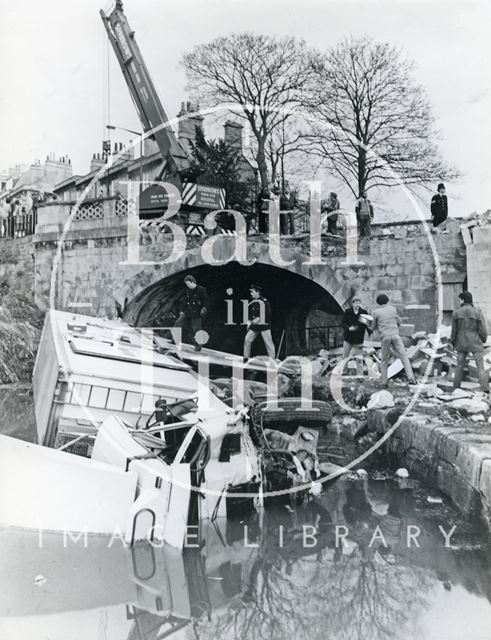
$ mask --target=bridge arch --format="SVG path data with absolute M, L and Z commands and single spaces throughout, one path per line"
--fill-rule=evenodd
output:
M 188 273 L 194 275 L 199 283 L 206 287 L 210 298 L 209 314 L 205 324 L 210 336 L 209 347 L 240 353 L 245 328 L 242 323 L 242 300 L 248 298 L 248 290 L 251 282 L 263 286 L 264 295 L 270 300 L 273 314 L 273 334 L 277 347 L 281 341 L 284 347 L 288 344 L 290 353 L 304 350 L 307 345 L 307 330 L 314 326 L 338 325 L 344 304 L 352 294 L 351 288 L 341 279 L 337 277 L 335 268 L 328 265 L 307 265 L 308 257 L 296 250 L 286 250 L 282 252 L 285 260 L 294 260 L 289 268 L 275 266 L 265 245 L 255 243 L 254 248 L 256 262 L 248 267 L 233 261 L 221 266 L 211 265 L 203 261 L 200 249 L 188 250 L 181 259 L 170 264 L 155 264 L 152 268 L 146 267 L 125 282 L 121 295 L 126 301 L 124 319 L 136 326 L 172 326 L 176 318 L 179 302 L 185 291 L 183 279 Z M 316 336 L 313 346 L 317 348 L 324 346 L 320 332 L 314 332 Z M 232 318 L 226 300 L 232 300 L 234 312 Z M 223 246 L 229 244 L 231 239 L 223 237 Z M 332 341 L 336 331 L 330 331 Z M 255 347 L 261 353 L 262 344 Z M 285 331 L 283 342 L 280 338 Z M 237 324 L 231 325 L 231 319 Z

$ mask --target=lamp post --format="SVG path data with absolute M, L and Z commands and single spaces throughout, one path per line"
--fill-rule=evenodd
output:
M 140 150 L 139 148 L 140 158 L 140 188 L 139 190 L 141 195 L 142 190 L 143 178 L 143 139 L 144 133 L 126 128 L 112 125 L 108 124 L 105 129 L 112 130 L 119 130 L 127 132 L 139 136 L 140 146 L 139 144 Z

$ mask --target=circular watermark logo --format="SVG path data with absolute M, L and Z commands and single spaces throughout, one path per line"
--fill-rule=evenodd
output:
M 330 474 L 319 477 L 292 452 L 293 474 L 297 474 L 297 481 L 287 488 L 267 491 L 262 487 L 259 492 L 238 491 L 226 485 L 219 489 L 213 488 L 206 483 L 195 486 L 190 482 L 174 479 L 167 464 L 162 462 L 162 478 L 179 486 L 217 497 L 250 498 L 271 498 L 305 491 L 339 477 L 365 460 L 388 440 L 413 408 L 430 376 L 436 354 L 432 352 L 425 372 L 411 388 L 411 396 L 397 420 L 381 437 L 358 456 Z M 128 150 L 142 145 L 143 141 L 165 127 L 167 131 L 180 120 L 175 119 L 144 133 L 141 140 L 137 140 L 108 159 L 80 194 L 66 217 L 57 245 L 52 267 L 49 302 L 50 309 L 65 310 L 66 295 L 63 258 L 71 230 L 75 230 L 79 213 L 94 189 L 105 181 L 109 185 L 109 172 L 116 162 L 124 162 Z M 132 246 L 134 250 L 133 259 L 121 264 L 121 270 L 127 265 L 141 265 L 141 269 L 153 269 L 155 263 L 140 261 L 140 226 L 138 204 L 140 189 L 160 183 L 172 197 L 168 198 L 166 211 L 154 222 L 159 229 L 166 225 L 176 241 L 168 260 L 180 260 L 187 250 L 186 236 L 181 227 L 172 219 L 179 211 L 183 196 L 174 184 L 164 181 L 126 181 L 128 198 L 128 252 Z M 311 265 L 326 265 L 322 251 L 326 241 L 323 237 L 323 228 L 330 214 L 323 214 L 321 208 L 322 182 L 313 176 L 296 176 L 297 180 L 310 185 L 309 239 L 310 251 L 306 258 Z M 440 341 L 442 322 L 442 284 L 441 267 L 435 240 L 420 204 L 408 188 L 401 184 L 399 188 L 419 221 L 434 263 L 436 334 L 436 343 Z M 203 262 L 211 266 L 221 266 L 235 260 L 245 265 L 252 265 L 254 261 L 248 258 L 247 249 L 255 240 L 247 234 L 247 223 L 240 220 L 241 212 L 233 211 L 236 222 L 235 235 L 221 237 L 218 241 L 227 243 L 236 249 L 225 262 L 214 258 L 212 245 L 206 243 L 217 238 L 203 238 Z M 249 417 L 241 408 L 235 412 L 236 422 L 232 420 L 230 410 L 223 404 L 222 436 L 233 431 L 240 433 L 245 447 L 240 454 L 249 460 L 249 470 L 263 467 L 263 453 L 253 445 L 248 432 Z M 363 262 L 363 255 L 359 255 L 359 216 L 353 211 L 339 209 L 337 213 L 346 219 L 346 255 L 337 263 L 337 269 L 351 272 L 359 266 L 369 271 L 371 267 Z M 148 367 L 153 366 L 148 354 L 152 349 L 151 336 L 146 335 L 142 331 L 142 387 L 147 395 L 159 396 L 159 384 L 155 381 L 156 376 L 173 376 L 172 371 L 155 367 L 155 376 L 149 376 Z M 343 366 L 349 358 L 343 358 L 331 375 L 331 390 L 333 399 L 343 411 L 354 412 L 356 408 L 348 406 L 343 398 Z M 267 237 L 270 245 L 279 248 L 280 242 L 280 209 L 278 200 L 273 198 L 269 210 L 272 222 Z M 74 390 L 71 401 L 80 405 L 88 422 L 96 426 L 101 422 L 100 414 L 96 415 L 83 397 Z M 65 351 L 69 343 L 67 339 L 56 344 L 59 364 L 70 386 L 72 372 Z M 241 113 L 236 104 L 225 104 L 213 108 L 200 110 L 199 116 Z M 139 331 L 119 323 L 108 321 L 108 325 L 101 325 L 120 337 L 126 331 Z M 207 420 L 216 420 L 219 411 L 212 417 L 199 417 L 199 403 L 205 398 L 202 391 L 198 394 L 198 408 L 199 428 L 207 435 Z M 202 347 L 209 342 L 209 334 L 203 330 L 198 330 L 193 338 Z M 270 264 L 278 257 L 277 268 L 289 270 L 278 251 L 271 257 Z M 243 475 L 244 481 L 261 480 L 261 475 L 246 471 Z M 207 228 L 213 229 L 217 224 L 212 211 L 208 216 Z M 211 382 L 201 379 L 210 394 L 216 390 Z M 311 387 L 303 399 L 307 405 L 312 400 Z M 369 155 L 375 156 L 373 150 L 358 141 Z M 281 368 L 276 364 L 270 364 L 275 376 Z M 303 113 L 306 123 L 312 123 L 313 116 Z M 309 389 L 309 373 L 302 389 Z M 76 313 L 77 305 L 66 310 Z M 316 126 L 327 127 L 325 123 L 315 122 Z M 118 367 L 115 361 L 114 366 L 116 380 Z M 392 170 L 380 159 L 387 171 Z M 348 300 L 337 300 L 342 306 Z M 392 172 L 393 179 L 397 182 L 397 176 Z M 77 308 L 85 309 L 83 302 Z M 166 432 L 163 425 L 160 436 Z M 378 240 L 368 239 L 369 244 Z M 400 240 L 405 243 L 411 240 Z

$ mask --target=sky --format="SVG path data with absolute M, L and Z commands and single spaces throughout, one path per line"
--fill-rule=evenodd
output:
M 457 166 L 465 174 L 461 182 L 447 185 L 451 214 L 463 216 L 491 208 L 490 177 L 491 157 L 491 42 L 489 36 L 491 5 L 490 0 L 342 0 L 181 0 L 172 3 L 167 0 L 124 0 L 125 11 L 169 117 L 177 116 L 181 101 L 187 99 L 185 75 L 179 63 L 183 53 L 218 36 L 246 30 L 280 35 L 291 34 L 305 39 L 311 45 L 325 50 L 347 35 L 367 35 L 398 45 L 416 64 L 415 77 L 427 90 L 441 135 L 440 148 L 445 159 Z M 87 173 L 93 152 L 100 152 L 106 123 L 137 130 L 140 123 L 113 53 L 109 48 L 98 10 L 112 7 L 106 0 L 0 0 L 0 171 L 16 163 L 29 163 L 38 158 L 43 160 L 49 152 L 70 157 L 76 173 Z M 395 216 L 404 214 L 408 204 L 395 195 L 391 200 Z M 111 139 L 128 142 L 132 135 L 113 133 Z M 107 97 L 107 85 L 110 89 L 110 108 Z M 110 79 L 107 83 L 108 58 Z

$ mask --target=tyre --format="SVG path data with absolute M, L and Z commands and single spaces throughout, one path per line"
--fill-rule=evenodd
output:
M 332 417 L 332 411 L 330 406 L 327 402 L 318 400 L 313 400 L 309 408 L 302 408 L 302 398 L 282 398 L 277 400 L 276 409 L 272 403 L 263 402 L 255 406 L 252 412 L 253 423 L 257 427 L 276 429 L 286 433 L 293 434 L 299 426 L 314 428 L 325 428 Z

